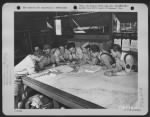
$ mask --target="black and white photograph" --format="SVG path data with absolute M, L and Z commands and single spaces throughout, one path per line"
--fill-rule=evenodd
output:
M 138 40 L 137 35 L 137 13 L 135 12 L 130 13 L 126 12 L 15 12 L 14 28 L 15 32 L 15 78 L 16 76 L 15 85 L 15 103 L 14 108 L 27 109 L 80 109 L 84 108 L 97 109 L 124 109 L 128 107 L 135 107 L 138 97 L 137 88 L 138 90 L 138 61 L 137 57 L 138 53 L 137 44 Z
M 39 3 L 35 4 L 29 3 L 22 3 L 18 4 L 8 3 L 2 7 L 2 46 L 2 69 L 3 73 L 2 84 L 2 103 L 3 113 L 6 115 L 145 115 L 148 111 L 148 68 L 149 70 L 148 61 L 148 10 L 145 4 L 129 4 L 115 3 L 104 4 L 70 3 L 66 4 L 60 3 L 56 4 L 52 3 Z

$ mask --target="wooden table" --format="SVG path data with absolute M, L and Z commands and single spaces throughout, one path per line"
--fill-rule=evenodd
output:
M 104 109 L 104 107 L 100 106 L 85 100 L 73 95 L 68 93 L 56 88 L 49 85 L 47 85 L 31 78 L 27 77 L 23 77 L 22 80 L 23 80 L 23 84 L 24 84 L 37 91 L 57 101 L 67 106 L 68 107 L 73 108 L 77 108 L 75 109 L 80 108 L 78 109 L 85 108 L 95 108 Z
M 137 99 L 138 79 L 138 74 L 136 73 L 132 73 L 127 75 L 110 77 L 104 75 L 104 71 L 103 70 L 97 71 L 99 72 L 91 73 L 83 72 L 84 68 L 83 70 L 81 66 L 81 72 L 73 72 L 58 74 L 53 76 L 52 73 L 48 74 L 44 76 L 40 74 L 41 75 L 33 76 L 35 75 L 28 76 L 23 78 L 23 83 L 28 86 L 37 91 L 65 105 L 70 108 L 91 108 L 89 109 L 96 108 L 101 108 L 99 109 L 106 108 L 117 108 L 120 106 L 125 105 L 129 105 L 129 106 L 135 103 Z M 90 67 L 89 65 L 85 68 Z

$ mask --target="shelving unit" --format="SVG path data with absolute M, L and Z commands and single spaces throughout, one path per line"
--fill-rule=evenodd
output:
M 137 14 L 135 13 L 130 13 L 132 14 L 128 13 L 129 14 L 125 13 L 112 13 L 112 38 L 114 43 L 121 45 L 122 48 L 124 52 L 132 53 L 133 54 L 137 54 L 138 49 L 137 48 L 137 43 L 138 45 L 137 41 L 138 39 L 137 32 Z M 122 24 L 124 24 L 124 27 L 122 27 Z M 125 29 L 127 30 L 124 30 Z

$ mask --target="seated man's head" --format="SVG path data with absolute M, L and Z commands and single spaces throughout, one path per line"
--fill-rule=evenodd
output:
M 90 52 L 92 57 L 97 57 L 100 51 L 100 49 L 98 45 L 91 45 L 90 48 Z
M 35 46 L 34 49 L 34 51 L 36 51 L 40 50 L 39 46 Z
M 88 53 L 90 49 L 90 45 L 87 45 L 83 48 L 82 49 L 83 53 Z
M 42 53 L 41 48 L 40 50 L 39 46 L 35 46 L 34 49 L 34 55 L 36 56 L 40 56 Z
M 43 48 L 43 52 L 46 54 L 49 54 L 51 50 L 51 46 L 47 44 L 44 44 Z
M 110 52 L 111 50 L 111 55 L 115 58 L 117 58 L 121 56 L 122 50 L 120 46 L 121 45 L 115 44 L 113 44 L 111 49 Z
M 65 48 L 62 44 L 61 46 L 60 44 L 59 49 L 61 53 L 65 53 Z
M 71 53 L 75 53 L 76 52 L 75 47 L 75 43 L 71 42 L 73 43 L 69 43 L 67 44 L 67 48 Z

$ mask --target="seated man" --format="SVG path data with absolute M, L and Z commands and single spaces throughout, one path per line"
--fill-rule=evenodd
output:
M 55 64 L 56 60 L 55 62 L 55 57 L 53 53 L 54 53 L 51 48 L 50 45 L 46 44 L 43 46 L 43 55 L 40 60 L 41 61 L 36 62 L 36 66 L 35 69 L 37 71 L 43 70 L 45 66 L 49 65 L 50 64 Z
M 115 60 L 110 53 L 108 49 L 108 45 L 105 44 L 107 43 L 102 43 L 102 47 L 100 53 L 100 55 L 98 57 L 101 62 L 100 64 L 103 66 L 105 66 L 106 69 L 109 69 L 113 67 L 111 65 L 115 63 Z
M 30 54 L 23 59 L 20 63 L 15 66 L 15 74 L 18 75 L 22 75 L 31 74 L 36 72 L 37 68 L 41 69 L 45 68 L 43 67 L 51 63 L 52 59 L 51 61 L 52 56 L 51 54 L 51 50 L 50 46 L 46 44 L 45 46 L 44 44 L 44 48 L 42 53 L 40 49 L 38 48 L 40 47 L 35 47 L 35 50 L 33 54 Z
M 75 47 L 75 43 L 68 43 L 67 48 L 67 52 L 66 52 L 68 55 L 69 60 L 72 61 L 80 61 L 82 59 L 83 55 L 82 51 L 80 47 Z
M 57 66 L 58 64 L 59 66 L 60 62 L 65 62 L 65 50 L 64 46 L 60 45 L 59 47 L 55 49 L 54 55 Z
M 35 66 L 35 63 L 40 61 L 42 58 L 42 54 L 38 52 L 38 50 L 39 49 L 35 48 L 34 54 L 30 54 L 25 57 L 21 62 L 16 65 L 14 69 L 15 69 L 15 74 L 18 75 L 22 75 L 31 74 L 35 72 L 35 68 L 34 70 Z
M 39 47 L 35 47 L 34 53 L 32 54 L 27 55 L 22 61 L 15 66 L 14 70 L 16 79 L 15 80 L 15 88 L 14 86 L 15 90 L 15 108 L 21 108 L 18 106 L 20 103 L 20 107 L 22 103 L 25 98 L 26 97 L 24 92 L 27 87 L 24 87 L 24 86 L 21 81 L 22 76 L 25 76 L 26 75 L 35 73 L 35 63 L 40 61 L 42 58 L 42 56 L 39 50 Z
M 95 61 L 92 63 L 97 64 L 98 64 L 99 61 L 100 63 L 100 65 L 105 66 L 107 68 L 111 68 L 111 66 L 114 62 L 113 58 L 111 56 L 108 52 L 104 51 L 100 51 L 99 47 L 96 45 L 92 45 L 91 48 L 92 61 Z
M 39 48 L 37 47 L 35 47 L 35 51 L 33 55 L 29 55 L 23 59 L 20 63 L 15 66 L 15 71 L 16 79 L 15 94 L 16 98 L 15 96 L 16 107 L 17 107 L 17 103 L 18 101 L 16 100 L 20 100 L 20 96 L 16 96 L 19 95 L 23 95 L 20 92 L 20 90 L 24 89 L 22 88 L 18 88 L 20 87 L 20 83 L 18 83 L 18 81 L 22 75 L 23 76 L 29 74 L 35 73 L 39 71 L 44 69 L 45 67 L 46 66 L 50 64 L 51 63 L 55 63 L 55 59 L 53 54 L 52 53 L 50 45 L 46 44 L 43 47 L 43 52 L 40 52 Z M 26 86 L 26 88 L 24 90 L 28 88 Z
M 112 69 L 108 70 L 110 71 L 105 72 L 105 75 L 109 76 L 122 75 L 118 72 L 120 72 L 124 70 L 125 72 L 129 72 L 134 71 L 136 70 L 137 64 L 136 60 L 133 55 L 122 52 L 122 50 L 120 46 L 116 44 L 115 43 L 112 47 L 111 51 L 112 55 L 115 59 L 116 63 L 113 65 Z
M 87 61 L 90 61 L 91 57 L 90 50 L 90 45 L 87 41 L 87 43 L 83 44 L 81 47 L 83 55 L 81 62 L 81 64 L 85 64 L 89 62 Z
M 33 54 L 38 57 L 42 57 L 41 56 L 43 53 L 41 49 L 37 46 L 33 48 L 35 49 L 34 50 Z

